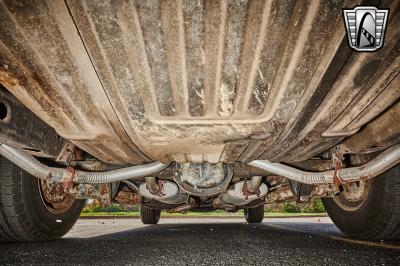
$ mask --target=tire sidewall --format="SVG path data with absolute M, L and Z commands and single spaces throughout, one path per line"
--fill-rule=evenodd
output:
M 85 200 L 76 200 L 69 209 L 62 213 L 54 213 L 48 210 L 44 204 L 41 194 L 37 179 L 22 170 L 17 169 L 15 175 L 13 175 L 19 179 L 21 191 L 17 191 L 22 199 L 23 204 L 19 205 L 18 207 L 23 209 L 21 213 L 24 213 L 27 217 L 27 226 L 33 227 L 36 231 L 41 232 L 32 237 L 36 240 L 50 240 L 59 238 L 68 232 L 75 223 L 78 218 L 85 203 Z
M 398 171 L 396 167 L 383 174 L 370 180 L 368 191 L 362 204 L 355 210 L 346 210 L 336 203 L 335 199 L 331 198 L 322 198 L 322 201 L 327 212 L 334 223 L 342 232 L 349 236 L 359 238 L 374 238 L 378 237 L 380 232 L 376 229 L 378 224 L 389 219 L 395 198 L 394 192 L 390 185 L 392 183 L 391 179 Z

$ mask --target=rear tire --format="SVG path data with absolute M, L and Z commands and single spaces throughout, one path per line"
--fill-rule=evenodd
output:
M 260 205 L 252 208 L 248 208 L 244 209 L 245 220 L 249 223 L 260 223 L 263 221 L 264 217 L 264 205 Z
M 358 194 L 360 197 L 356 199 L 346 196 L 346 191 L 342 192 L 337 196 L 333 198 L 323 198 L 322 201 L 327 212 L 334 223 L 342 232 L 350 237 L 364 239 L 374 239 L 378 240 L 391 239 L 400 239 L 400 164 L 380 175 L 367 181 L 364 181 L 362 190 Z
M 39 180 L 4 158 L 0 156 L 0 242 L 7 241 L 45 241 L 58 239 L 68 232 L 75 223 L 79 216 L 85 202 L 84 200 L 76 200 L 70 197 L 64 209 L 52 206 L 46 203 L 43 199 L 43 193 Z
M 143 224 L 156 224 L 159 222 L 160 218 L 161 211 L 156 209 L 152 209 L 141 205 L 140 208 L 140 217 Z

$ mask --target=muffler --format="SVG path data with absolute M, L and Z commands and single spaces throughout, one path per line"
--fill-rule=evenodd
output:
M 188 194 L 179 192 L 179 188 L 174 182 L 165 180 L 160 180 L 156 181 L 152 178 L 146 178 L 146 183 L 141 184 L 139 187 L 139 194 L 143 197 L 155 200 L 163 203 L 170 204 L 181 204 L 187 202 L 188 198 Z
M 226 193 L 222 193 L 219 197 L 219 201 L 225 204 L 237 206 L 241 206 L 246 205 L 253 201 L 257 199 L 262 198 L 268 193 L 268 189 L 267 185 L 260 182 L 262 177 L 258 176 L 253 176 L 250 181 L 241 181 L 237 182 L 230 187 Z

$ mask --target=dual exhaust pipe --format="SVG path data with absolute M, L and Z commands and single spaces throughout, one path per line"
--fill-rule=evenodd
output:
M 42 179 L 51 179 L 57 182 L 68 182 L 93 184 L 117 182 L 139 177 L 145 177 L 166 169 L 169 165 L 158 162 L 147 164 L 127 167 L 115 170 L 99 172 L 88 172 L 72 169 L 74 168 L 59 168 L 46 166 L 29 154 L 5 144 L 0 143 L 0 155 L 14 163 L 27 172 L 36 177 Z M 266 160 L 256 160 L 249 163 L 249 165 L 259 168 L 271 173 L 282 176 L 294 181 L 307 184 L 339 184 L 357 181 L 365 179 L 369 179 L 377 176 L 388 170 L 400 162 L 400 143 L 386 150 L 374 159 L 367 163 L 361 166 L 321 172 L 316 172 L 302 171 L 280 163 L 273 163 Z M 259 184 L 252 184 L 253 187 Z

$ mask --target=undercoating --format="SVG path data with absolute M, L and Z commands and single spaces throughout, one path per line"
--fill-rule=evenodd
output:
M 289 162 L 302 161 L 330 148 L 347 137 L 352 136 L 400 98 L 400 1 L 363 1 L 372 6 L 391 8 L 383 48 L 375 52 L 363 53 L 353 51 L 348 47 L 341 9 L 357 6 L 361 1 L 265 1 L 261 0 L 181 1 L 80 1 L 76 0 L 34 1 L 0 1 L 0 83 L 61 136 L 103 161 L 116 164 L 130 163 L 137 164 L 158 160 L 165 163 L 172 162 L 248 162 L 258 159 Z

